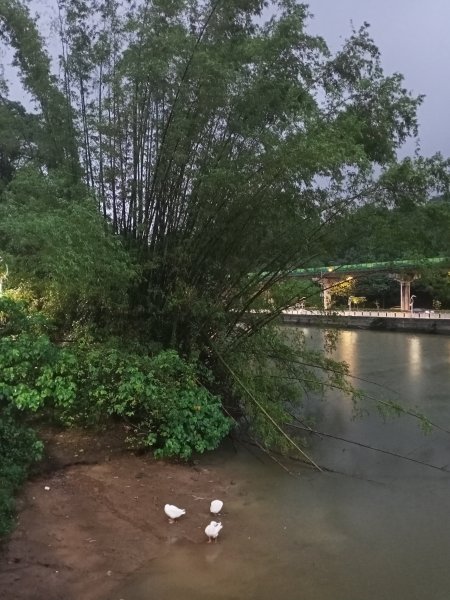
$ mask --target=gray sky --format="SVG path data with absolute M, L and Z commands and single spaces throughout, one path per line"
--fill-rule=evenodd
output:
M 450 80 L 448 73 L 450 58 L 450 0 L 309 0 L 305 0 L 314 16 L 309 25 L 309 32 L 323 36 L 332 50 L 336 50 L 351 33 L 352 23 L 356 30 L 366 21 L 370 23 L 372 36 L 381 51 L 382 63 L 386 73 L 401 72 L 405 77 L 405 87 L 416 95 L 425 93 L 426 97 L 419 111 L 420 134 L 420 152 L 427 157 L 440 150 L 444 156 L 450 156 L 450 121 L 449 117 L 450 97 Z M 47 24 L 51 16 L 55 16 L 55 0 L 30 0 L 30 6 L 38 10 Z M 23 100 L 23 91 L 18 92 L 13 76 L 8 76 L 12 84 L 11 92 Z M 415 143 L 407 143 L 401 154 L 413 154 Z
M 322 35 L 332 50 L 336 50 L 351 33 L 351 21 L 356 29 L 366 21 L 371 24 L 371 35 L 381 51 L 383 67 L 386 73 L 399 72 L 405 76 L 405 87 L 416 95 L 424 93 L 426 97 L 419 111 L 420 137 L 420 153 L 429 156 L 440 150 L 444 156 L 450 156 L 450 80 L 449 76 L 450 58 L 450 0 L 310 0 L 306 0 L 314 17 L 310 23 L 309 32 Z M 414 144 L 407 144 L 406 149 L 408 154 L 414 152 Z

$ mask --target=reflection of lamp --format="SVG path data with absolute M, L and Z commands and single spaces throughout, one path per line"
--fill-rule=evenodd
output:
M 422 351 L 423 351 L 421 338 L 418 336 L 411 336 L 407 345 L 408 352 L 409 358 L 408 363 L 408 368 L 410 376 L 416 380 L 419 379 L 422 371 L 423 362 L 422 357 Z

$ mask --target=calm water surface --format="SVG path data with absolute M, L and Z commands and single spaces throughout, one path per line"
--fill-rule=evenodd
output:
M 254 600 L 450 600 L 450 475 L 445 473 L 335 440 L 312 438 L 310 451 L 318 462 L 339 472 L 322 474 L 303 469 L 298 477 L 291 477 L 273 463 L 244 449 L 233 452 L 229 450 L 202 459 L 202 467 L 220 469 L 228 486 L 235 486 L 223 517 L 224 529 L 218 544 L 171 544 L 168 537 L 166 556 L 151 562 L 143 572 L 126 582 L 110 600 L 172 600 L 243 599 Z M 397 400 L 407 407 L 420 409 L 436 422 L 450 430 L 450 337 L 362 331 L 343 331 L 340 336 L 336 357 L 347 362 L 355 376 L 380 384 L 360 383 L 371 395 Z M 314 403 L 309 410 L 316 417 L 317 429 L 379 447 L 439 466 L 450 465 L 450 435 L 438 431 L 424 437 L 413 418 L 406 417 L 385 423 L 376 413 L 373 402 L 369 400 L 364 405 L 371 415 L 352 421 L 352 401 L 331 393 L 326 402 Z M 304 330 L 314 345 L 321 334 L 317 329 Z

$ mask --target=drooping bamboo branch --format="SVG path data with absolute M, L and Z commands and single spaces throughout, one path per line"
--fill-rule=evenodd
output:
M 334 439 L 350 444 L 354 445 L 377 452 L 385 454 L 407 461 L 450 474 L 450 471 L 444 467 L 440 467 L 432 464 L 387 450 L 345 438 L 315 430 L 309 427 L 305 427 L 287 422 L 285 425 L 296 429 L 311 433 L 318 436 Z
M 322 472 L 322 468 L 317 465 L 313 459 L 309 457 L 287 433 L 283 429 L 267 411 L 255 397 L 241 379 L 228 364 L 218 350 L 218 349 L 212 346 L 215 353 L 224 367 L 238 384 L 249 398 L 257 407 L 265 417 L 269 421 L 282 437 L 286 439 L 292 447 L 296 449 L 302 456 L 319 471 Z

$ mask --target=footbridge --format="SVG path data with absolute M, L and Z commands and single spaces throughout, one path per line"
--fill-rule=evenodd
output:
M 408 311 L 412 309 L 414 298 L 411 294 L 411 282 L 419 278 L 421 273 L 427 269 L 439 269 L 448 270 L 450 266 L 450 257 L 435 257 L 416 260 L 402 260 L 341 265 L 324 266 L 296 269 L 291 272 L 289 276 L 296 277 L 309 278 L 318 283 L 322 289 L 323 306 L 325 310 L 331 309 L 333 292 L 343 281 L 350 280 L 362 275 L 367 276 L 379 273 L 384 273 L 400 283 L 400 307 L 402 311 Z

